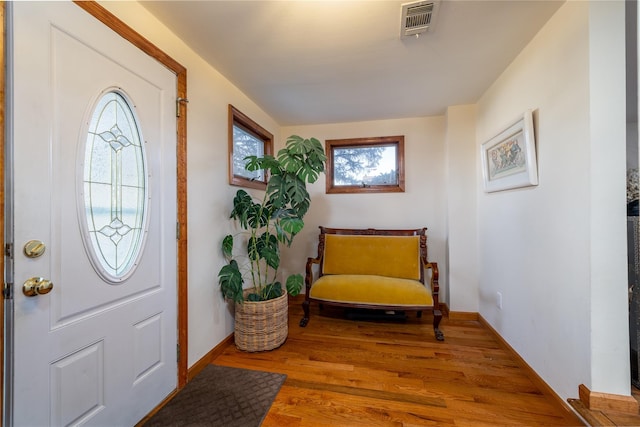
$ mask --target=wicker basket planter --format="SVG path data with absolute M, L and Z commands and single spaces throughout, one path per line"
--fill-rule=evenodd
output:
M 235 323 L 234 338 L 236 347 L 241 350 L 251 352 L 265 351 L 274 349 L 282 345 L 286 340 L 288 333 L 288 296 L 286 290 L 282 296 L 271 300 L 255 302 L 245 301 L 241 304 L 235 303 Z

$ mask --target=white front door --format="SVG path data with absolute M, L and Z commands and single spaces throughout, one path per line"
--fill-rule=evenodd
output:
M 14 80 L 9 109 L 12 155 L 12 200 L 10 214 L 13 219 L 14 342 L 12 390 L 8 391 L 13 402 L 13 422 L 15 426 L 76 425 L 126 426 L 135 424 L 177 387 L 176 342 L 176 76 L 71 2 L 12 2 L 9 9 L 12 21 L 9 77 Z

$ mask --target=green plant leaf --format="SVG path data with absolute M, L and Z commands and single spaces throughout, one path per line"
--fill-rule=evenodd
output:
M 326 159 L 325 155 L 324 157 L 325 152 L 324 148 L 322 144 L 317 138 L 312 137 L 309 139 L 312 150 L 312 151 L 319 154 Z
M 267 170 L 272 173 L 279 170 L 281 166 L 279 162 L 273 156 L 269 155 L 264 155 L 263 157 L 251 156 L 245 157 L 246 162 L 245 167 L 248 171 Z
M 294 174 L 298 173 L 299 170 L 303 168 L 305 164 L 304 159 L 302 155 L 295 155 L 291 153 L 285 149 L 279 151 L 278 160 L 281 164 L 283 169 L 287 172 Z
M 294 235 L 298 233 L 303 229 L 304 225 L 304 221 L 297 217 L 289 217 L 281 219 L 280 223 L 283 229 L 288 233 Z
M 276 270 L 279 268 L 279 264 L 280 260 L 279 250 L 271 247 L 264 247 L 260 255 L 264 259 L 268 266 Z
M 246 191 L 242 190 L 238 190 L 233 200 L 233 208 L 229 218 L 231 218 L 239 221 L 241 226 L 246 229 L 248 226 L 248 213 L 253 205 L 253 201 L 250 195 Z
M 233 244 L 233 240 L 234 240 L 232 235 L 229 235 L 225 236 L 222 243 L 222 247 L 223 253 L 226 258 L 231 258 L 232 256 Z
M 308 162 L 303 164 L 303 165 L 298 172 L 300 179 L 305 182 L 313 183 L 317 180 L 319 176 L 319 172 L 323 172 L 323 169 L 318 171 L 315 166 Z
M 254 171 L 262 169 L 262 159 L 254 155 L 252 155 L 244 158 L 245 162 L 245 169 L 249 171 Z
M 308 157 L 306 153 L 302 154 L 292 154 L 288 149 L 283 149 L 279 152 L 278 159 L 281 163 L 285 172 L 293 176 L 296 176 L 304 182 L 313 182 L 317 179 L 318 175 L 324 168 L 324 164 L 320 163 L 321 170 L 317 172 L 318 165 L 316 161 Z
M 237 220 L 243 229 L 258 228 L 264 226 L 268 223 L 270 212 L 263 207 L 260 203 L 255 202 L 251 196 L 244 190 L 238 190 L 233 200 L 234 207 L 230 215 L 230 218 Z
M 305 182 L 296 176 L 292 175 L 287 175 L 287 179 L 285 181 L 287 194 L 293 203 L 300 203 L 310 198 L 309 194 L 306 188 Z
M 306 214 L 310 204 L 310 197 L 304 181 L 294 174 L 286 172 L 279 176 L 272 176 L 267 187 L 267 192 L 269 195 L 269 201 L 277 208 L 284 208 L 288 203 L 295 212 L 297 216 L 302 217 Z
M 297 135 L 291 135 L 287 140 L 286 149 L 293 154 L 306 155 L 313 151 L 317 148 L 316 142 L 321 146 L 320 142 L 314 138 L 309 139 L 305 139 Z
M 255 217 L 251 218 L 251 223 L 254 228 L 258 228 L 266 226 L 269 222 L 272 212 L 273 208 L 274 207 L 267 203 L 264 206 L 256 205 L 256 213 Z
M 292 208 L 296 210 L 296 213 L 298 217 L 303 218 L 306 214 L 310 206 L 310 199 L 309 200 L 308 198 L 298 203 L 294 205 L 292 203 Z
M 264 287 L 262 293 L 262 300 L 268 300 L 276 298 L 282 296 L 283 292 L 282 288 L 282 284 L 277 281 Z
M 278 243 L 277 237 L 269 233 L 265 232 L 260 237 L 258 240 L 258 249 L 260 258 L 264 259 L 268 266 L 276 270 L 278 269 L 280 260 L 279 244 Z
M 295 152 L 301 153 L 303 151 L 301 151 L 304 146 L 304 138 L 301 137 L 297 135 L 292 135 L 287 138 L 286 145 L 286 147 L 292 151 Z
M 251 260 L 256 261 L 260 259 L 264 259 L 268 266 L 274 269 L 278 269 L 280 260 L 279 251 L 278 240 L 276 236 L 266 232 L 258 237 L 252 237 L 248 240 L 247 249 L 248 254 Z
M 280 150 L 278 154 L 278 159 L 285 170 L 300 177 L 303 181 L 311 183 L 316 181 L 320 173 L 324 171 L 326 159 L 323 146 L 317 138 L 304 139 L 296 135 L 293 135 L 288 138 L 286 147 Z
M 286 283 L 286 288 L 288 293 L 293 296 L 297 296 L 300 292 L 302 288 L 304 282 L 302 274 L 295 274 L 288 277 Z
M 283 181 L 280 190 L 285 192 L 288 200 L 294 203 L 298 203 L 310 197 L 307 191 L 305 182 L 300 179 L 296 175 L 287 173 L 283 177 Z
M 222 267 L 218 275 L 221 291 L 224 297 L 240 303 L 243 303 L 243 285 L 244 281 L 238 265 L 235 260 L 231 260 L 230 263 Z
M 282 243 L 286 243 L 289 247 L 295 234 L 290 234 L 291 227 L 283 228 L 282 224 L 284 219 L 285 224 L 289 221 L 293 219 L 298 219 L 295 213 L 292 209 L 280 209 L 275 211 L 272 218 L 274 219 L 273 225 L 276 231 L 276 236 L 278 241 Z
M 259 294 L 255 293 L 249 293 L 247 296 L 247 301 L 255 302 L 262 301 L 264 301 L 263 300 Z
M 282 241 L 286 242 L 287 245 L 290 246 L 293 240 L 294 236 L 302 230 L 304 226 L 304 221 L 297 217 L 286 217 L 281 219 L 278 223 L 279 227 L 282 231 L 283 236 L 285 236 L 285 240 L 279 239 Z
M 289 200 L 287 195 L 285 181 L 283 175 L 275 175 L 270 178 L 267 187 L 268 201 L 273 207 L 277 209 L 282 208 L 287 204 Z
M 307 211 L 310 205 L 310 197 L 306 187 L 305 183 L 296 176 L 287 174 L 282 183 L 280 190 L 285 192 L 287 200 L 289 201 L 290 207 L 295 213 L 296 217 L 303 218 Z
M 258 260 L 260 256 L 259 253 L 259 247 L 260 243 L 258 238 L 254 236 L 252 236 L 248 239 L 247 244 L 247 253 L 249 257 L 252 261 L 254 261 Z

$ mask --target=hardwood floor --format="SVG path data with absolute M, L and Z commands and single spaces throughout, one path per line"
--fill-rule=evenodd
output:
M 640 414 L 632 414 L 610 411 L 591 410 L 585 407 L 583 403 L 578 399 L 570 399 L 570 403 L 576 410 L 587 422 L 591 426 L 640 426 Z M 640 390 L 632 386 L 632 395 L 640 404 Z
M 342 312 L 326 308 L 320 316 L 318 306 L 312 306 L 309 325 L 304 329 L 297 326 L 302 314 L 299 298 L 290 302 L 289 336 L 284 345 L 274 351 L 259 353 L 240 352 L 232 344 L 213 360 L 214 364 L 283 373 L 287 378 L 264 421 L 263 426 L 499 426 L 575 426 L 584 424 L 569 408 L 536 386 L 536 382 L 511 354 L 497 341 L 493 334 L 477 321 L 452 321 L 445 318 L 440 325 L 446 336 L 444 342 L 435 341 L 430 315 L 418 320 L 413 314 L 406 322 L 382 322 L 345 320 Z

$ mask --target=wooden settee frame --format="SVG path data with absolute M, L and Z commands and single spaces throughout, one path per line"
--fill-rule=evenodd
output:
M 304 315 L 299 324 L 303 328 L 309 323 L 311 301 L 323 305 L 327 305 L 345 308 L 366 309 L 389 311 L 415 311 L 419 319 L 424 311 L 433 313 L 433 326 L 436 339 L 440 341 L 444 341 L 444 333 L 438 328 L 442 318 L 439 301 L 439 285 L 438 281 L 439 275 L 437 263 L 428 261 L 426 227 L 418 229 L 378 229 L 372 228 L 362 229 L 332 228 L 319 226 L 320 231 L 318 245 L 317 257 L 307 259 L 305 281 L 306 292 L 305 299 L 302 305 Z M 425 269 L 431 269 L 430 285 L 433 302 L 433 306 L 417 305 L 413 306 L 401 305 L 403 306 L 391 305 L 369 304 L 333 301 L 319 300 L 310 297 L 310 291 L 314 281 L 313 274 L 313 264 L 320 266 L 318 278 L 322 276 L 323 266 L 323 257 L 325 246 L 325 238 L 326 234 L 349 235 L 398 236 L 419 236 L 419 248 L 422 267 L 420 271 L 420 282 L 425 286 Z

